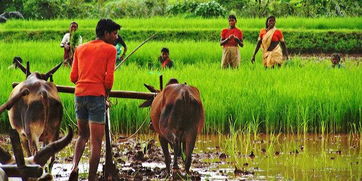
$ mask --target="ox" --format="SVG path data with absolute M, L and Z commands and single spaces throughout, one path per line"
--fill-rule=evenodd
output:
M 178 169 L 177 159 L 181 154 L 182 150 L 186 156 L 185 165 L 185 169 L 188 174 L 190 173 L 189 169 L 190 169 L 192 157 L 192 153 L 195 145 L 196 138 L 198 133 L 201 132 L 204 124 L 204 112 L 198 89 L 194 87 L 183 84 L 179 84 L 176 79 L 170 79 L 165 89 L 158 93 L 154 99 L 151 106 L 151 119 L 154 130 L 158 133 L 160 142 L 165 158 L 167 172 L 170 173 L 170 167 L 171 159 L 167 144 L 173 145 L 174 153 L 173 169 Z
M 7 106 L 9 110 L 8 114 L 10 122 L 12 128 L 17 130 L 20 136 L 23 149 L 24 149 L 28 156 L 33 156 L 37 151 L 40 140 L 45 145 L 58 139 L 60 126 L 63 114 L 63 109 L 56 86 L 51 82 L 46 82 L 57 70 L 61 65 L 61 63 L 45 74 L 35 73 L 30 72 L 29 63 L 26 68 L 20 63 L 21 59 L 20 57 L 14 57 L 14 63 L 27 75 L 27 79 L 16 86 L 10 94 L 9 102 L 12 104 Z M 51 162 L 49 166 L 50 171 L 55 158 L 54 154 Z
M 28 165 L 36 164 L 41 166 L 42 167 L 45 165 L 49 158 L 53 156 L 55 154 L 60 151 L 64 148 L 71 142 L 73 135 L 73 131 L 70 126 L 69 128 L 68 126 L 68 134 L 64 137 L 63 138 L 49 144 L 45 147 L 40 150 L 40 151 L 36 152 L 34 156 L 32 156 L 25 158 L 25 164 Z M 16 164 L 14 156 L 10 156 L 12 155 L 4 149 L 0 147 L 0 163 L 4 165 L 11 165 Z M 6 180 L 7 176 L 2 173 L 3 175 L 0 174 L 0 180 Z M 49 175 L 43 175 L 42 178 L 49 178 Z M 1 167 L 0 170 L 1 172 Z

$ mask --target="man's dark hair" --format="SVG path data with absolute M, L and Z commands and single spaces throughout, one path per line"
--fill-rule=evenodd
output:
M 113 21 L 114 20 L 108 19 L 101 19 L 97 24 L 96 31 L 96 35 L 98 38 L 102 38 L 104 36 L 105 32 L 109 33 L 120 29 L 121 27 L 121 26 Z
M 167 48 L 163 48 L 162 47 L 161 52 L 168 53 L 169 55 L 169 49 Z
M 235 15 L 229 15 L 228 19 L 235 19 L 233 20 L 237 21 L 237 19 Z
M 339 63 L 341 59 L 341 55 L 338 53 L 333 53 L 332 55 L 332 59 L 337 59 L 338 61 Z
M 264 24 L 266 24 L 266 28 L 268 28 L 268 20 L 270 19 L 274 19 L 275 20 L 276 19 L 275 16 L 270 16 L 266 19 L 266 23 Z

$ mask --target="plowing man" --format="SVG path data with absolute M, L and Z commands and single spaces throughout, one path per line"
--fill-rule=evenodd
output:
M 80 46 L 76 49 L 70 77 L 71 81 L 76 84 L 75 91 L 75 105 L 78 128 L 78 138 L 75 146 L 72 171 L 68 180 L 78 180 L 78 165 L 81 157 L 84 151 L 85 145 L 90 138 L 90 147 L 91 153 L 89 163 L 89 171 L 88 180 L 91 181 L 96 180 L 96 174 L 100 158 L 101 146 L 105 128 L 106 97 L 107 97 L 113 85 L 115 65 L 117 51 L 113 44 L 118 37 L 118 31 L 121 26 L 110 19 L 100 19 L 96 28 L 96 39 Z

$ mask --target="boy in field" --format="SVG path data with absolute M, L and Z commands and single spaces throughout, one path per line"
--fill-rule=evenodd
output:
M 226 28 L 221 31 L 221 35 L 220 44 L 223 48 L 221 66 L 223 68 L 229 68 L 227 67 L 235 68 L 239 67 L 240 61 L 240 52 L 239 47 L 243 47 L 243 35 L 241 30 L 236 27 L 237 20 L 235 15 L 230 15 L 228 19 L 229 23 L 229 28 Z
M 167 48 L 162 48 L 161 51 L 161 57 L 160 55 L 159 60 L 161 64 L 162 68 L 169 68 L 173 67 L 173 62 L 169 57 L 169 49 Z

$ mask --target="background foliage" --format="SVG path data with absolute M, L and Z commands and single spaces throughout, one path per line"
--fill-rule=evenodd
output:
M 344 16 L 361 16 L 362 1 L 348 0 L 339 1 L 337 0 L 248 0 L 183 0 L 176 1 L 166 0 L 74 0 L 0 0 L 0 12 L 9 11 L 19 11 L 24 14 L 26 19 L 42 19 L 65 18 L 94 18 L 107 17 L 111 18 L 134 17 L 170 16 L 201 17 L 211 17 L 224 16 L 231 13 L 244 17 L 264 17 L 272 14 L 278 17 L 285 16 L 318 17 L 322 16 L 327 17 Z

